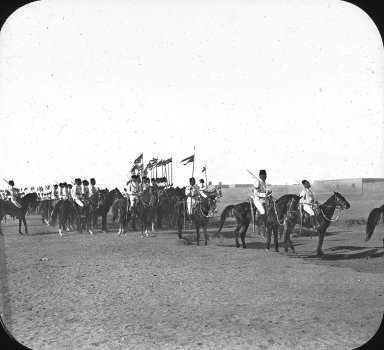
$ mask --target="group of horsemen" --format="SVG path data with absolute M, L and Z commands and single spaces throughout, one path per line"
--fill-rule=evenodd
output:
M 71 200 L 77 203 L 81 208 L 84 204 L 84 200 L 88 200 L 91 196 L 95 195 L 99 197 L 100 190 L 96 185 L 95 179 L 91 177 L 90 181 L 78 178 L 74 180 L 74 186 L 65 182 L 54 185 L 49 199 L 58 200 Z M 166 178 L 150 178 L 133 174 L 130 180 L 126 182 L 127 187 L 124 189 L 123 196 L 129 198 L 129 206 L 128 210 L 133 211 L 138 202 L 140 196 L 147 188 L 160 189 L 165 189 L 173 186 L 168 183 Z M 260 221 L 265 224 L 267 214 L 270 203 L 272 192 L 266 184 L 267 174 L 265 170 L 259 170 L 259 177 L 255 182 L 253 186 L 251 197 L 260 217 Z M 204 180 L 200 179 L 200 186 L 196 184 L 196 179 L 192 176 L 189 180 L 189 185 L 185 189 L 188 217 L 192 214 L 201 198 L 207 198 L 207 188 L 204 184 Z M 304 212 L 308 213 L 311 227 L 318 228 L 314 210 L 318 204 L 314 197 L 309 181 L 302 180 L 303 189 L 300 194 L 300 203 Z M 2 193 L 6 195 L 13 204 L 20 208 L 21 206 L 18 200 L 21 195 L 20 190 L 16 188 L 13 179 L 8 182 L 10 188 Z M 39 198 L 43 200 L 46 198 Z

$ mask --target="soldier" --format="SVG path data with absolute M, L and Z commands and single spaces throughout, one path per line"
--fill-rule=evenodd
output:
M 99 193 L 99 189 L 100 188 L 96 187 L 96 182 L 94 178 L 91 178 L 90 181 L 89 191 L 89 195 L 91 196 L 97 193 Z
M 137 175 L 133 175 L 131 176 L 132 182 L 128 185 L 127 189 L 127 193 L 129 197 L 130 203 L 130 211 L 132 215 L 135 206 L 136 206 L 138 199 L 138 195 L 140 194 L 141 190 L 139 183 L 137 181 Z
M 51 192 L 51 199 L 55 199 L 55 200 L 59 199 L 59 188 L 58 188 L 60 185 L 60 189 L 62 187 L 62 183 L 59 183 L 59 185 L 58 184 L 54 184 Z
M 82 197 L 85 199 L 89 199 L 89 197 L 90 195 L 88 186 L 89 184 L 88 180 L 84 179 L 82 182 L 81 190 L 82 192 Z
M 20 191 L 18 188 L 14 187 L 15 185 L 13 180 L 10 180 L 8 183 L 10 187 L 9 192 L 10 197 L 9 198 L 12 203 L 19 208 L 21 208 L 22 207 L 18 200 L 19 200 L 20 196 Z
M 149 178 L 145 177 L 143 177 L 142 180 L 142 191 L 144 191 L 148 188 L 150 187 Z
M 200 189 L 204 191 L 207 190 L 205 185 L 204 184 L 205 180 L 204 182 L 204 179 L 201 179 L 199 180 L 200 184 Z
M 67 195 L 69 200 L 73 200 L 72 195 L 72 186 L 73 188 L 72 184 L 69 183 L 67 186 Z
M 199 187 L 196 183 L 194 177 L 193 177 L 189 179 L 190 185 L 186 187 L 185 192 L 186 197 L 187 195 L 187 211 L 189 216 L 191 216 L 194 208 L 195 208 L 198 201 L 199 196 L 201 196 L 204 198 L 208 197 L 204 194 L 205 193 L 200 191 Z
M 81 200 L 82 195 L 81 180 L 80 178 L 76 178 L 75 181 L 75 185 L 72 190 L 72 197 L 75 202 L 81 207 L 85 206 Z
M 267 198 L 271 195 L 272 191 L 267 188 L 266 182 L 267 174 L 265 170 L 260 170 L 259 173 L 260 181 L 258 178 L 256 181 L 254 185 L 253 192 L 253 200 L 256 207 L 260 214 L 260 218 L 262 223 L 265 228 L 266 224 L 266 209 L 265 207 Z
M 301 204 L 304 211 L 309 214 L 310 221 L 310 225 L 316 230 L 319 226 L 317 222 L 313 207 L 317 202 L 314 197 L 313 192 L 310 190 L 311 186 L 308 180 L 303 180 L 302 183 L 304 187 L 300 194 L 300 204 Z
M 157 189 L 158 187 L 157 182 L 156 184 L 156 179 L 155 178 L 151 178 L 151 186 L 153 189 Z

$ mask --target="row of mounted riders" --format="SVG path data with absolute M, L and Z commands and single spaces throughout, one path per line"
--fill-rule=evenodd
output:
M 182 238 L 182 229 L 186 219 L 195 222 L 198 246 L 200 241 L 200 228 L 204 230 L 205 245 L 207 245 L 207 228 L 209 220 L 217 210 L 217 199 L 222 196 L 221 188 L 217 185 L 213 190 L 206 192 L 207 198 L 200 198 L 191 215 L 186 214 L 186 205 L 185 188 L 171 188 L 160 190 L 149 188 L 142 193 L 134 210 L 129 210 L 128 198 L 123 196 L 117 188 L 111 191 L 101 190 L 97 198 L 90 197 L 89 200 L 84 200 L 84 206 L 80 207 L 74 202 L 67 200 L 58 201 L 52 210 L 52 200 L 38 201 L 36 193 L 30 193 L 19 199 L 22 208 L 18 208 L 9 201 L 0 200 L 0 223 L 6 215 L 19 218 L 19 230 L 21 234 L 21 224 L 23 220 L 26 235 L 28 233 L 25 218 L 27 211 L 41 214 L 44 221 L 54 225 L 58 217 L 59 232 L 64 232 L 76 222 L 78 231 L 87 230 L 91 232 L 91 226 L 96 224 L 98 216 L 102 216 L 102 230 L 107 232 L 107 214 L 112 206 L 113 222 L 119 221 L 119 235 L 126 232 L 129 221 L 134 225 L 138 220 L 141 224 L 141 232 L 152 229 L 156 218 L 159 229 L 164 218 L 170 226 L 177 224 L 179 238 Z M 266 220 L 260 223 L 260 215 L 252 202 L 244 202 L 226 207 L 221 214 L 219 232 L 221 232 L 226 219 L 230 215 L 236 219 L 236 227 L 234 231 L 236 246 L 240 248 L 239 235 L 244 249 L 246 248 L 245 237 L 248 228 L 252 221 L 256 226 L 265 226 L 267 239 L 267 249 L 269 250 L 273 232 L 275 251 L 278 251 L 278 234 L 284 235 L 284 249 L 287 253 L 289 248 L 295 252 L 290 236 L 295 226 L 299 224 L 305 227 L 310 227 L 310 222 L 304 217 L 300 205 L 300 196 L 293 194 L 288 194 L 276 199 L 271 195 L 267 208 Z M 323 257 L 322 247 L 326 231 L 332 222 L 338 219 L 332 219 L 336 209 L 341 210 L 351 208 L 348 202 L 339 192 L 334 192 L 329 199 L 319 206 L 315 213 L 316 217 L 318 238 L 317 255 Z M 380 219 L 384 219 L 384 205 L 379 208 L 374 208 L 369 214 L 366 224 L 366 242 L 370 239 Z
M 23 222 L 25 229 L 25 234 L 29 234 L 25 216 L 29 214 L 37 214 L 42 215 L 42 221 L 49 225 L 58 226 L 60 235 L 64 235 L 70 230 L 76 228 L 80 232 L 86 231 L 93 235 L 92 228 L 98 228 L 98 217 L 102 217 L 101 230 L 107 233 L 107 215 L 112 207 L 113 223 L 118 222 L 119 226 L 119 235 L 125 234 L 130 223 L 135 231 L 137 225 L 141 225 L 141 232 L 148 236 L 149 230 L 154 230 L 155 224 L 159 230 L 165 222 L 169 227 L 176 225 L 181 228 L 186 217 L 185 212 L 185 188 L 175 187 L 155 189 L 151 187 L 145 190 L 138 196 L 138 200 L 135 206 L 131 208 L 129 197 L 123 196 L 117 187 L 111 191 L 106 190 L 100 190 L 88 198 L 80 198 L 82 206 L 72 200 L 61 200 L 57 199 L 39 200 L 36 193 L 30 193 L 18 199 L 21 208 L 16 207 L 11 201 L 0 200 L 0 221 L 8 216 L 19 219 L 19 231 L 21 235 L 21 223 Z M 208 217 L 216 208 L 216 199 L 221 196 L 221 190 L 215 187 L 212 191 L 206 191 L 207 198 L 198 202 L 194 210 L 202 213 Z

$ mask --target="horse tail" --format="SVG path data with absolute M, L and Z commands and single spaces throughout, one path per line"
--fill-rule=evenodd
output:
M 226 207 L 225 207 L 221 215 L 220 222 L 220 226 L 218 232 L 220 233 L 222 229 L 226 219 L 229 215 L 233 215 L 233 208 L 236 206 L 234 205 L 230 205 Z
M 383 216 L 384 212 L 384 204 L 382 207 L 378 208 L 374 208 L 370 213 L 367 220 L 366 225 L 366 237 L 365 241 L 368 241 L 371 237 L 374 231 L 374 230 L 378 223 L 381 217 Z
M 112 207 L 112 212 L 113 214 L 112 221 L 114 224 L 118 216 L 119 206 L 119 200 L 116 200 L 118 201 L 113 202 Z

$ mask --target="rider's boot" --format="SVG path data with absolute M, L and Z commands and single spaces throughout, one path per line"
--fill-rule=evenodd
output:
M 310 215 L 310 225 L 316 230 L 317 230 L 319 226 L 317 222 L 316 217 L 312 215 L 311 217 Z

